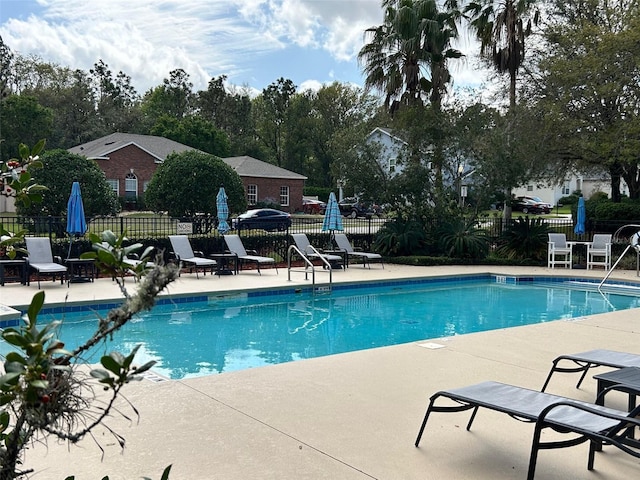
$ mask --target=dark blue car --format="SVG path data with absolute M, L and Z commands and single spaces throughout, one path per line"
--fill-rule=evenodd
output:
M 263 229 L 269 231 L 285 231 L 291 226 L 292 222 L 291 217 L 289 213 L 273 209 L 253 209 L 239 215 L 233 222 L 233 227 L 239 230 L 246 229 Z

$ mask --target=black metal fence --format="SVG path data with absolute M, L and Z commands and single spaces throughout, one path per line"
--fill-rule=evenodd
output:
M 147 217 L 135 216 L 103 217 L 91 219 L 88 223 L 89 232 L 97 233 L 110 229 L 117 234 L 126 233 L 128 239 L 169 251 L 168 236 L 182 233 L 190 235 L 195 248 L 208 252 L 224 251 L 224 241 L 215 227 L 215 220 L 207 216 L 178 219 L 166 216 L 151 215 Z M 289 242 L 289 233 L 306 233 L 314 245 L 323 246 L 328 242 L 329 235 L 322 231 L 323 216 L 296 215 L 292 217 L 292 226 L 286 232 L 266 232 L 262 230 L 244 230 L 240 233 L 246 248 L 269 252 L 275 252 L 284 259 Z M 66 218 L 53 216 L 41 217 L 4 216 L 0 218 L 0 223 L 8 230 L 14 232 L 26 230 L 28 235 L 41 236 L 49 236 L 55 249 L 62 251 L 69 247 L 70 238 L 66 233 Z M 344 228 L 354 245 L 369 250 L 375 234 L 389 219 L 374 216 L 369 218 L 343 219 Z M 554 218 L 545 218 L 546 223 L 553 231 L 566 234 L 569 240 L 583 240 L 590 239 L 594 233 L 612 233 L 627 222 L 588 222 L 586 234 L 579 236 L 574 234 L 574 221 L 570 218 Z M 478 225 L 487 230 L 492 239 L 497 239 L 505 229 L 503 219 L 498 215 L 489 215 L 478 220 Z M 88 238 L 74 239 L 73 251 L 76 255 L 91 248 Z
M 185 233 L 191 236 L 203 235 L 208 236 L 219 236 L 214 218 L 207 216 L 177 219 L 166 216 L 151 215 L 147 217 L 128 216 L 112 217 L 98 217 L 88 221 L 88 232 L 99 233 L 105 230 L 110 230 L 117 234 L 126 232 L 126 236 L 131 239 L 145 239 L 153 237 L 164 237 L 180 233 Z M 16 233 L 21 230 L 26 230 L 28 235 L 39 236 L 49 236 L 52 240 L 66 238 L 66 218 L 57 216 L 37 217 L 6 216 L 0 218 L 0 222 L 8 231 Z M 374 216 L 369 218 L 344 218 L 343 223 L 347 232 L 368 235 L 373 235 L 388 219 Z M 301 216 L 292 216 L 292 223 L 288 233 L 322 233 L 323 216 Z

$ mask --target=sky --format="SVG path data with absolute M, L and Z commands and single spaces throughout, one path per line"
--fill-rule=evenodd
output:
M 13 53 L 36 55 L 44 61 L 75 69 L 90 70 L 101 58 L 115 76 L 120 70 L 130 76 L 134 87 L 141 94 L 162 83 L 172 70 L 180 68 L 188 73 L 195 91 L 206 89 L 210 78 L 226 75 L 228 83 L 240 87 L 248 87 L 257 93 L 282 77 L 293 81 L 300 91 L 336 81 L 362 86 L 364 82 L 356 55 L 364 43 L 364 30 L 382 23 L 381 0 L 0 0 L 0 36 Z M 478 87 L 485 82 L 485 75 L 474 67 L 473 52 L 469 46 L 458 45 L 468 59 L 458 66 L 451 66 L 455 88 Z

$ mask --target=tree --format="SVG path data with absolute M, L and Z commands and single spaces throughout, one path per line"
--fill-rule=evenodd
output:
M 362 143 L 363 137 L 373 129 L 370 123 L 377 112 L 377 99 L 358 88 L 344 83 L 335 82 L 321 88 L 316 92 L 306 91 L 305 95 L 309 97 L 310 107 L 310 114 L 306 125 L 309 129 L 304 135 L 312 151 L 313 165 L 305 165 L 306 169 L 298 172 L 309 177 L 309 184 L 319 186 L 335 186 L 338 179 L 332 172 L 334 163 L 340 164 L 345 162 L 354 145 Z
M 14 57 L 9 47 L 4 42 L 0 35 L 0 100 L 6 96 L 9 95 L 10 91 L 9 87 L 11 74 L 11 65 Z
M 159 165 L 151 180 L 145 193 L 145 202 L 156 211 L 167 211 L 171 217 L 190 217 L 200 213 L 212 214 L 216 212 L 216 196 L 220 186 L 224 186 L 228 197 L 228 204 L 230 212 L 243 212 L 246 208 L 246 201 L 243 184 L 238 174 L 222 160 L 212 155 L 191 150 L 180 153 L 174 153 L 168 156 L 163 163 Z
M 183 144 L 208 153 L 222 157 L 228 156 L 230 152 L 229 141 L 225 133 L 217 129 L 212 123 L 197 116 L 190 116 L 180 119 L 166 115 L 162 115 L 156 122 L 150 132 L 151 134 L 171 139 Z
M 430 105 L 435 115 L 439 115 L 443 96 L 451 79 L 448 68 L 448 60 L 462 57 L 461 51 L 451 48 L 451 41 L 458 36 L 456 21 L 459 15 L 457 11 L 440 11 L 436 0 L 384 0 L 382 7 L 386 8 L 383 25 L 366 30 L 372 40 L 362 48 L 358 56 L 366 75 L 365 85 L 385 92 L 385 105 L 393 113 L 402 108 L 415 109 L 424 106 L 423 96 L 429 94 Z M 445 163 L 442 144 L 444 140 L 443 131 L 433 128 L 431 139 L 434 154 L 432 160 L 437 196 L 442 198 L 443 186 L 442 171 Z M 421 157 L 420 145 L 410 144 L 410 161 L 419 162 Z M 411 129 L 416 125 L 410 124 L 401 124 L 400 128 Z M 434 128 L 440 122 L 433 122 Z
M 266 158 L 265 150 L 259 143 L 255 131 L 251 97 L 248 89 L 239 89 L 232 86 L 227 88 L 225 84 L 227 76 L 223 75 L 210 80 L 207 90 L 198 92 L 196 103 L 198 115 L 204 119 L 212 122 L 215 127 L 225 132 L 229 140 L 229 152 L 235 156 L 248 155 L 257 158 Z
M 296 87 L 290 79 L 281 78 L 264 89 L 261 95 L 254 100 L 252 109 L 255 119 L 256 133 L 261 142 L 267 147 L 273 156 L 272 161 L 279 166 L 284 166 L 287 162 L 285 158 L 286 150 L 286 144 L 289 139 L 286 134 L 286 128 L 287 120 L 290 114 L 290 106 L 296 91 Z
M 121 71 L 114 77 L 107 65 L 100 59 L 89 72 L 93 81 L 94 96 L 96 100 L 96 111 L 100 124 L 101 135 L 106 135 L 115 132 L 127 132 L 132 133 L 138 129 L 141 122 L 140 99 L 135 89 L 131 84 L 131 77 Z
M 462 11 L 468 19 L 472 30 L 480 44 L 480 53 L 499 74 L 509 74 L 509 110 L 514 113 L 516 106 L 516 89 L 518 72 L 525 59 L 525 39 L 532 33 L 532 26 L 539 22 L 540 14 L 536 6 L 537 0 L 472 0 Z M 512 214 L 509 202 L 505 202 L 504 209 L 505 225 L 510 219 Z M 515 140 L 507 138 L 507 144 L 504 150 L 514 152 L 518 149 L 516 145 L 508 145 Z M 458 10 L 458 0 L 448 0 L 447 4 L 450 9 Z M 515 158 L 505 158 L 505 161 L 519 164 L 525 159 Z M 510 199 L 512 186 L 506 186 L 505 196 Z M 516 121 L 510 124 L 515 125 Z
M 435 108 L 439 108 L 442 95 L 450 78 L 446 61 L 451 58 L 459 58 L 462 54 L 457 50 L 450 48 L 451 39 L 458 37 L 455 25 L 455 16 L 450 12 L 440 12 L 436 0 L 383 0 L 382 5 L 385 10 L 383 24 L 366 30 L 365 34 L 370 38 L 370 42 L 364 45 L 357 56 L 366 76 L 365 83 L 366 88 L 375 88 L 385 93 L 385 106 L 393 111 L 397 110 L 401 105 L 414 106 L 423 104 L 422 95 L 431 92 L 430 99 Z
M 160 116 L 167 115 L 179 119 L 191 114 L 193 109 L 194 95 L 192 91 L 193 85 L 189 80 L 189 75 L 182 69 L 178 69 L 170 71 L 170 77 L 164 79 L 162 85 L 153 88 L 146 92 L 142 100 L 142 111 L 146 117 L 147 124 L 153 125 Z
M 54 118 L 53 110 L 39 104 L 36 98 L 26 95 L 11 95 L 5 98 L 0 99 L 0 105 L 2 112 L 0 116 L 0 160 L 5 161 L 18 156 L 17 147 L 21 140 L 33 145 L 40 139 L 43 134 L 50 134 L 53 128 Z
M 115 215 L 120 209 L 116 194 L 107 182 L 104 174 L 95 162 L 83 156 L 70 153 L 65 150 L 49 150 L 40 156 L 43 168 L 36 170 L 33 174 L 34 180 L 39 184 L 47 187 L 41 203 L 34 203 L 27 207 L 18 207 L 18 213 L 22 215 L 49 215 L 56 216 L 65 215 L 69 196 L 74 181 L 78 181 L 81 185 L 85 214 L 88 218 L 98 215 Z
M 540 11 L 536 8 L 537 0 L 477 0 L 469 3 L 463 10 L 469 19 L 471 27 L 480 43 L 480 53 L 493 67 L 500 74 L 509 74 L 509 109 L 515 108 L 516 102 L 516 86 L 518 71 L 525 59 L 525 39 L 532 33 L 532 25 L 537 25 L 540 18 Z M 448 4 L 450 8 L 457 10 L 457 1 L 449 0 Z
M 548 136 L 548 153 L 555 161 L 556 178 L 563 178 L 570 170 L 591 171 L 607 171 L 611 178 L 612 201 L 621 201 L 621 178 L 628 185 L 630 198 L 640 198 L 640 117 L 638 113 L 640 109 L 640 54 L 637 46 L 640 41 L 640 4 L 636 1 L 613 2 L 591 1 L 588 9 L 562 2 L 553 2 L 554 21 L 545 29 L 546 49 L 541 52 L 539 74 L 536 78 L 536 89 L 530 92 L 530 98 L 538 105 L 540 114 L 552 130 Z

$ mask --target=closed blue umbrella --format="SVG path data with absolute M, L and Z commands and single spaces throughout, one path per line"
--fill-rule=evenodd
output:
M 576 224 L 574 228 L 574 233 L 577 235 L 581 235 L 585 234 L 586 214 L 586 210 L 584 198 L 582 195 L 579 199 L 577 209 L 577 215 Z
M 334 193 L 331 191 L 326 207 L 325 214 L 322 229 L 323 232 L 328 231 L 332 232 L 337 231 L 343 231 L 342 216 Z
M 216 203 L 218 223 L 218 232 L 223 235 L 227 233 L 230 229 L 227 221 L 229 214 L 228 206 L 227 201 L 228 198 L 225 191 L 224 187 L 220 187 L 219 191 L 216 198 Z
M 75 236 L 84 235 L 87 230 L 87 225 L 85 217 L 81 191 L 79 182 L 73 182 L 71 192 L 67 206 L 67 219 L 66 232 L 71 236 Z M 70 240 L 68 256 L 69 258 L 71 253 L 72 240 Z

